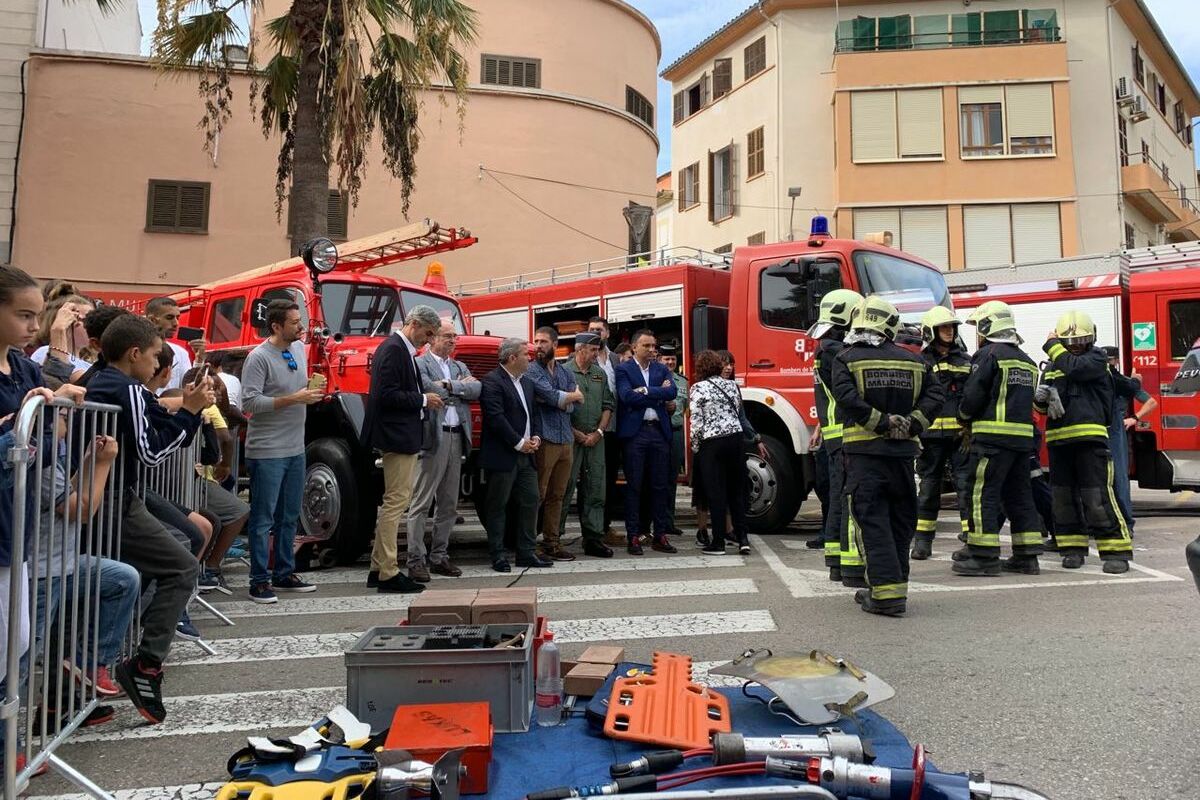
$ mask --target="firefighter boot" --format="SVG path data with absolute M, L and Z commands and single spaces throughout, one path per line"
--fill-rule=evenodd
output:
M 1107 558 L 1103 560 L 1103 572 L 1109 574 L 1123 574 L 1129 571 L 1129 564 L 1127 560 L 1122 558 Z
M 840 567 L 836 566 L 829 567 L 829 579 L 831 582 L 840 583 L 842 582 L 842 575 Z
M 927 560 L 932 554 L 932 539 L 919 535 L 913 541 L 910 557 L 914 560 Z
M 855 592 L 855 602 L 859 604 L 864 612 L 878 615 L 898 617 L 906 614 L 906 600 L 881 602 L 873 600 L 870 596 L 870 589 L 861 589 Z
M 954 551 L 951 557 L 953 561 L 958 562 L 966 561 L 972 557 L 969 547 L 963 546 Z
M 1031 575 L 1036 575 L 1040 574 L 1040 567 L 1036 556 L 1017 556 L 1015 555 L 1002 562 L 1001 567 L 1004 572 L 1008 572 Z
M 1085 564 L 1085 558 L 1082 554 L 1072 553 L 1063 557 L 1062 562 L 1062 567 L 1066 569 L 1079 569 Z
M 999 576 L 1002 572 L 999 558 L 989 558 L 971 557 L 965 560 L 955 562 L 951 567 L 954 574 L 965 576 Z

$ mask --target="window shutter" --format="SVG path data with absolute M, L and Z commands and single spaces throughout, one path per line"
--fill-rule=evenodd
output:
M 330 190 L 328 195 L 327 214 L 327 227 L 328 235 L 331 239 L 344 240 L 348 238 L 348 196 L 337 190 Z
M 728 58 L 723 58 L 714 60 L 713 85 L 713 100 L 717 99 L 730 92 L 732 88 L 732 59 Z
M 481 73 L 482 77 L 481 82 L 487 84 L 494 84 L 498 83 L 499 64 L 497 58 L 492 56 L 483 56 Z
M 935 157 L 943 155 L 943 117 L 941 89 L 898 91 L 897 96 L 897 105 L 899 145 L 899 157 Z
M 869 208 L 867 209 L 854 209 L 853 216 L 854 239 L 862 240 L 868 234 L 889 231 L 893 233 L 896 239 L 896 246 L 899 247 L 901 233 L 899 208 Z
M 1030 263 L 1061 258 L 1061 232 L 1059 208 L 1058 204 L 1021 204 L 1012 206 L 1012 236 L 1014 251 L 1014 263 Z
M 498 72 L 497 83 L 501 85 L 512 85 L 512 62 L 506 59 L 498 61 Z
M 747 244 L 750 246 L 756 246 L 765 244 L 765 231 L 760 231 L 760 232 L 753 234 L 747 238 Z
M 678 194 L 677 201 L 677 206 L 679 211 L 683 211 L 686 207 L 685 201 L 686 197 L 686 191 L 685 180 L 687 180 L 687 169 L 678 172 L 676 185 Z
M 896 93 L 889 91 L 879 92 L 856 92 L 851 94 L 852 136 L 852 157 L 854 161 L 865 161 L 895 159 L 897 155 L 896 106 Z
M 944 207 L 901 208 L 900 221 L 902 249 L 943 269 L 949 269 L 949 255 L 947 213 Z
M 533 61 L 525 63 L 525 86 L 532 88 L 540 88 L 540 62 Z
M 714 163 L 714 154 L 710 150 L 707 155 L 708 192 L 707 199 L 707 215 L 708 221 L 713 222 L 715 218 L 714 213 L 715 184 Z
M 726 188 L 727 190 L 727 204 L 729 215 L 736 215 L 737 211 L 737 202 L 738 198 L 737 189 L 738 185 L 737 176 L 738 155 L 736 149 L 736 145 L 732 144 L 727 148 L 726 164 L 727 176 Z
M 690 183 L 691 189 L 690 200 L 693 205 L 700 202 L 700 189 L 699 162 L 690 166 Z
M 1003 103 L 1004 95 L 1004 86 L 965 86 L 958 89 L 958 97 L 960 105 L 965 104 Z
M 179 187 L 179 215 L 177 229 L 184 231 L 207 231 L 208 205 L 208 184 L 184 184 Z
M 150 229 L 173 230 L 176 226 L 177 218 L 176 214 L 179 203 L 179 184 L 161 183 L 151 181 L 149 192 L 149 208 L 147 226 Z
M 710 77 L 708 73 L 704 73 L 701 78 L 700 85 L 700 104 L 702 108 L 710 102 L 711 94 L 711 90 Z
M 1010 226 L 1010 207 L 1006 205 L 995 205 L 991 206 L 967 206 L 963 208 L 966 267 L 972 268 L 1007 265 L 1013 263 L 1012 252 L 1012 240 Z
M 684 109 L 685 93 L 681 91 L 674 94 L 673 99 L 673 124 L 679 124 L 684 118 Z
M 1008 136 L 1011 138 L 1042 137 L 1054 137 L 1054 116 L 1051 84 L 1018 84 L 1005 87 Z

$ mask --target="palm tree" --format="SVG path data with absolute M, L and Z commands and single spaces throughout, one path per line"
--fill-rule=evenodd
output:
M 231 113 L 233 63 L 230 47 L 250 40 L 251 103 L 260 120 L 264 137 L 281 136 L 276 175 L 276 213 L 281 219 L 285 198 L 293 250 L 307 240 L 326 234 L 331 167 L 337 169 L 336 185 L 356 204 L 373 135 L 378 127 L 384 167 L 401 182 L 402 212 L 407 216 L 416 170 L 415 159 L 420 139 L 418 116 L 425 90 L 435 90 L 444 104 L 446 89 L 453 92 L 461 130 L 465 114 L 468 69 L 460 49 L 475 42 L 476 12 L 460 0 L 293 0 L 286 14 L 265 22 L 266 43 L 241 30 L 234 13 L 262 12 L 262 0 L 201 0 L 204 9 L 195 14 L 196 0 L 158 0 L 158 25 L 153 38 L 152 57 L 166 70 L 199 71 L 199 93 L 204 102 L 205 151 L 211 151 Z M 260 66 L 257 54 L 268 56 Z

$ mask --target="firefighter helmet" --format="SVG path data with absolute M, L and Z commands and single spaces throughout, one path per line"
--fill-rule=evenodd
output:
M 960 322 L 951 310 L 943 306 L 937 305 L 923 315 L 920 322 L 922 339 L 927 343 L 931 343 L 937 339 L 936 329 L 944 325 L 953 325 L 957 327 Z
M 981 318 L 997 308 L 1004 307 L 1008 307 L 1002 301 L 994 300 L 985 302 L 977 307 L 966 319 L 966 324 L 971 325 L 976 325 Z
M 1055 334 L 1065 345 L 1070 346 L 1091 345 L 1095 340 L 1095 326 L 1093 321 L 1087 313 L 1082 311 L 1068 311 L 1060 316 L 1055 327 Z
M 981 310 L 985 312 L 976 316 L 975 322 L 979 335 L 986 339 L 991 338 L 1003 333 L 1016 333 L 1016 327 L 1015 318 L 1011 309 L 1007 304 L 1000 301 L 992 301 L 979 308 L 977 312 Z
M 889 340 L 894 340 L 900 323 L 900 315 L 893 304 L 875 295 L 867 296 L 857 307 L 851 325 L 853 329 L 877 333 L 882 335 Z
M 836 289 L 825 294 L 821 299 L 818 320 L 807 332 L 808 336 L 815 339 L 819 339 L 835 327 L 845 329 L 849 327 L 853 310 L 863 300 L 862 295 L 851 289 Z

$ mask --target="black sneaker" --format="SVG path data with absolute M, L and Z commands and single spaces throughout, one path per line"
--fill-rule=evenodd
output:
M 719 555 L 723 556 L 726 552 L 724 544 L 709 544 L 702 548 L 701 553 L 708 555 Z
M 743 538 L 739 543 L 738 548 L 740 555 L 749 555 L 751 552 L 751 547 L 747 539 Z
M 166 712 L 162 697 L 161 687 L 163 679 L 163 672 L 161 668 L 154 670 L 145 668 L 137 657 L 118 663 L 115 670 L 115 677 L 119 685 L 123 688 L 139 714 L 152 724 L 159 724 L 165 720 Z
M 261 604 L 273 604 L 277 602 L 277 598 L 269 583 L 260 583 L 252 585 L 249 591 L 249 596 L 253 602 Z
M 380 581 L 378 571 L 373 570 L 368 572 L 366 584 L 367 588 L 378 588 Z
M 418 593 L 424 591 L 424 585 L 413 580 L 403 573 L 399 573 L 388 579 L 380 581 L 377 587 L 377 593 Z
M 272 579 L 272 586 L 275 590 L 300 593 L 308 593 L 316 591 L 316 586 L 303 580 L 297 575 L 293 573 L 282 579 Z
M 710 542 L 709 534 L 707 528 L 700 528 L 697 530 L 696 539 L 697 543 L 702 547 L 708 546 Z

